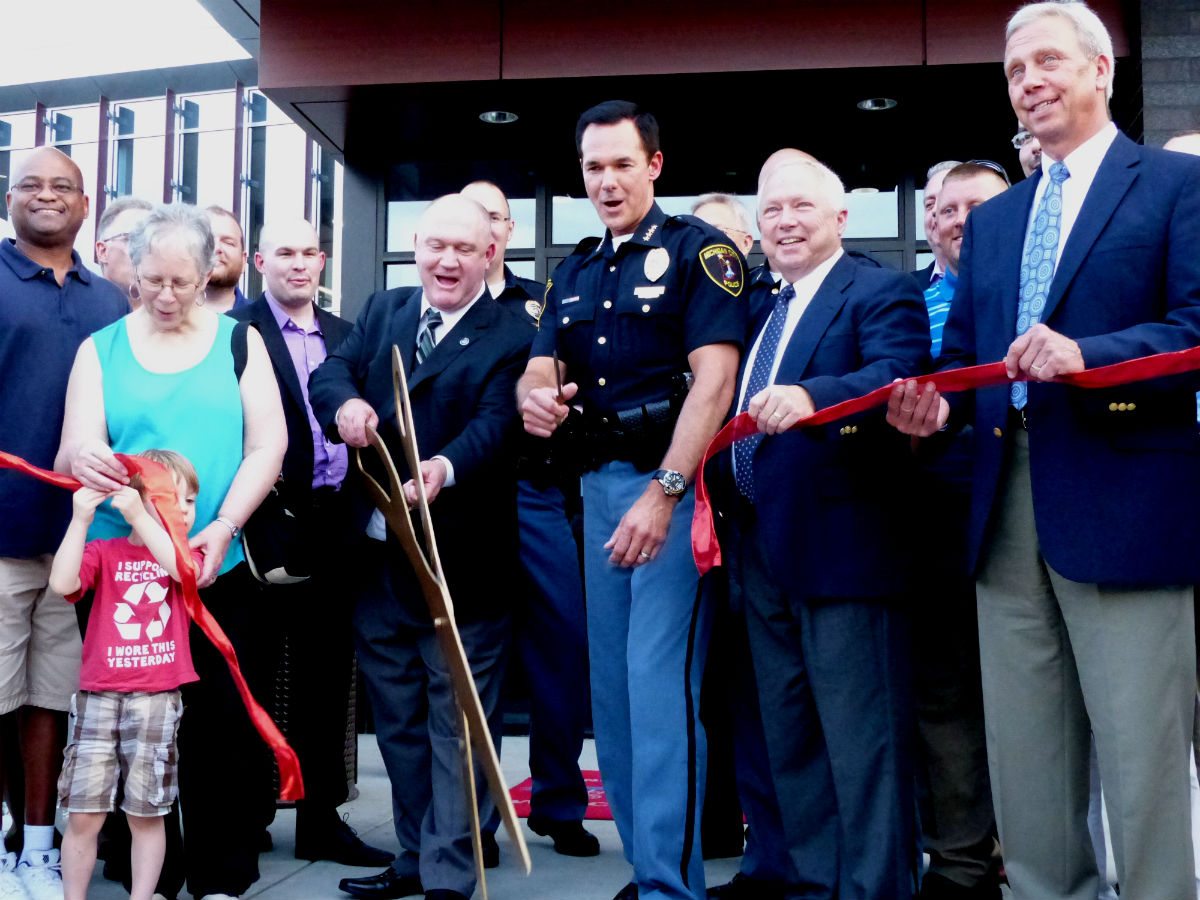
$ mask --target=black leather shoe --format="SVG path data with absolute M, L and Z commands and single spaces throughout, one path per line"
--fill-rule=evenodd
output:
M 388 900 L 421 894 L 423 890 L 419 877 L 415 875 L 402 875 L 390 866 L 378 875 L 356 878 L 348 878 L 340 880 L 338 886 L 341 891 L 364 900 Z
M 638 887 L 636 882 L 630 882 L 617 893 L 612 900 L 638 900 Z
M 784 887 L 782 883 L 747 876 L 739 872 L 728 883 L 707 889 L 707 897 L 719 900 L 781 900 L 784 896 Z
M 470 900 L 466 896 L 459 892 L 448 889 L 435 889 L 425 893 L 425 900 Z
M 481 847 L 483 862 L 485 868 L 497 868 L 499 864 L 500 851 L 494 831 L 481 830 Z
M 334 818 L 328 827 L 318 830 L 297 825 L 295 857 L 299 859 L 333 861 L 343 865 L 375 867 L 391 863 L 395 857 L 393 853 L 367 844 L 358 837 L 354 829 L 339 818 Z
M 535 834 L 552 837 L 555 852 L 560 854 L 575 857 L 589 857 L 598 855 L 600 851 L 598 839 L 584 828 L 579 820 L 561 821 L 551 820 L 530 816 L 527 821 L 530 828 Z

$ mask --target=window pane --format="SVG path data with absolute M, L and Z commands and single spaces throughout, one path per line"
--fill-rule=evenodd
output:
M 844 238 L 885 238 L 898 236 L 899 208 L 899 193 L 897 188 L 890 191 L 860 194 L 846 193 L 848 216 Z
M 514 274 L 520 277 L 532 280 L 536 280 L 536 263 L 531 260 L 527 261 L 509 261 L 507 264 Z
M 390 289 L 401 287 L 419 286 L 420 282 L 415 263 L 389 263 L 385 268 L 385 288 Z
M 434 198 L 414 200 L 389 200 L 387 207 L 387 252 L 411 252 L 413 248 L 413 239 L 420 216 Z M 536 245 L 535 199 L 509 198 L 510 214 L 516 225 L 508 246 L 514 249 L 533 249 Z
M 586 197 L 578 198 L 560 195 L 553 198 L 553 230 L 552 241 L 556 244 L 574 244 L 586 237 L 603 235 L 604 229 L 590 200 Z M 656 198 L 659 205 L 667 215 L 690 214 L 692 206 L 700 195 L 686 196 L 665 196 Z M 757 241 L 759 235 L 755 219 L 756 197 L 752 195 L 742 195 L 737 198 L 742 202 L 748 219 L 749 229 Z M 894 235 L 895 222 L 892 226 Z
M 918 189 L 914 191 L 915 204 L 914 215 L 914 233 L 918 241 L 925 240 L 924 213 L 924 193 L 923 189 Z
M 509 242 L 510 248 L 533 249 L 536 245 L 535 200 L 531 198 L 527 199 L 509 198 L 510 214 L 515 224 L 513 235 Z

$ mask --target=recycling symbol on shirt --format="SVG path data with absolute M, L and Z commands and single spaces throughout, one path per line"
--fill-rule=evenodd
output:
M 120 636 L 125 640 L 154 640 L 161 636 L 171 615 L 170 605 L 165 602 L 168 589 L 156 580 L 131 585 L 116 606 L 113 617 Z

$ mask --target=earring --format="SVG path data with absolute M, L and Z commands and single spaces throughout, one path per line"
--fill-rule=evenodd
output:
M 195 303 L 197 307 L 203 307 L 206 302 L 206 291 L 201 291 L 196 300 Z

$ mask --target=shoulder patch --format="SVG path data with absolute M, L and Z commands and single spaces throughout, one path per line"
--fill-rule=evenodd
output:
M 705 272 L 712 281 L 735 297 L 740 296 L 744 285 L 744 273 L 740 255 L 728 244 L 709 244 L 702 248 L 699 254 L 700 261 Z
M 552 278 L 548 278 L 541 302 L 532 298 L 526 301 L 525 306 L 525 311 L 533 320 L 535 325 L 540 328 L 540 320 L 548 301 L 548 296 L 553 284 Z

